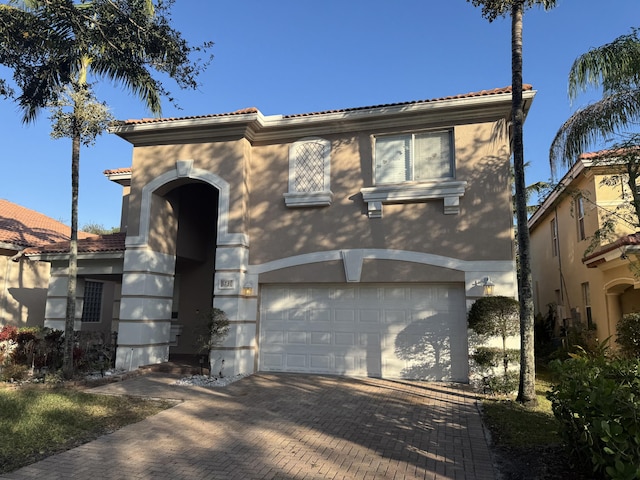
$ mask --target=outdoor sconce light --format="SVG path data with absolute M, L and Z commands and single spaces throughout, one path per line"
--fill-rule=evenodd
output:
M 253 293 L 253 284 L 250 282 L 246 282 L 242 288 L 242 295 L 246 297 L 251 296 Z
M 485 277 L 482 282 L 484 296 L 491 296 L 494 294 L 494 290 L 495 284 L 491 281 L 490 277 Z
M 490 277 L 484 277 L 481 281 L 477 281 L 472 284 L 476 287 L 482 287 L 483 289 L 483 295 L 486 296 L 491 296 L 494 294 L 494 290 L 495 284 L 491 281 Z

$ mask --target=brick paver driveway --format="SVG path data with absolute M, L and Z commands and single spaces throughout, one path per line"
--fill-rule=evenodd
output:
M 435 383 L 394 382 L 385 380 L 285 374 L 256 374 L 223 388 L 209 389 L 170 385 L 175 379 L 159 374 L 148 375 L 97 388 L 97 392 L 183 399 L 178 405 L 157 415 L 86 444 L 1 477 L 9 479 L 222 479 L 495 479 L 494 471 L 473 395 L 463 389 Z

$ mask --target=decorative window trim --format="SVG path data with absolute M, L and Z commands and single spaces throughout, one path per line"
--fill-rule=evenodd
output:
M 284 193 L 285 206 L 293 208 L 300 207 L 306 207 L 327 206 L 331 205 L 333 198 L 333 194 L 330 189 L 330 177 L 331 141 L 317 137 L 307 137 L 294 142 L 289 148 L 289 175 L 288 192 Z M 306 191 L 299 191 L 296 186 L 299 172 L 297 171 L 298 153 L 301 146 L 311 143 L 322 144 L 323 148 L 322 158 L 323 168 L 322 190 Z
M 439 182 L 392 185 L 383 185 L 360 188 L 364 201 L 368 203 L 368 214 L 369 218 L 382 218 L 382 205 L 387 204 L 393 204 L 417 202 L 435 199 L 443 199 L 444 203 L 444 214 L 459 214 L 459 199 L 463 196 L 467 186 L 467 181 L 445 180 Z

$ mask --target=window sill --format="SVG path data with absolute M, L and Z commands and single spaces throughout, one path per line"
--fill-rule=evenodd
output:
M 412 203 L 435 199 L 444 199 L 444 214 L 459 214 L 459 200 L 464 194 L 467 185 L 467 181 L 444 180 L 436 182 L 426 183 L 385 185 L 370 187 L 365 187 L 361 189 L 364 201 L 368 203 L 368 214 L 369 218 L 382 218 L 382 205 L 387 204 Z
M 311 207 L 319 207 L 330 206 L 333 198 L 333 193 L 330 191 L 324 191 L 322 192 L 288 192 L 284 194 L 285 205 L 290 208 Z

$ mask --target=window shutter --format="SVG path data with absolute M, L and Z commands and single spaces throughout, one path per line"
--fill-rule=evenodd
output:
M 376 183 L 400 183 L 411 179 L 410 150 L 411 140 L 410 136 L 395 136 L 391 137 L 380 137 L 376 139 L 376 143 L 375 152 L 376 156 L 375 165 L 375 173 Z

